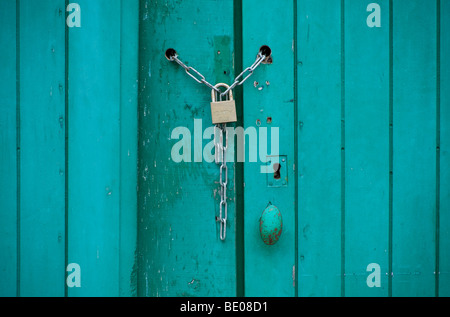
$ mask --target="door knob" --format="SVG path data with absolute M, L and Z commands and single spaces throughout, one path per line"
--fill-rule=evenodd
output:
M 283 226 L 282 217 L 280 210 L 275 206 L 270 203 L 269 204 L 262 213 L 260 219 L 260 234 L 262 239 L 265 244 L 269 245 L 273 245 L 278 242 L 281 235 Z

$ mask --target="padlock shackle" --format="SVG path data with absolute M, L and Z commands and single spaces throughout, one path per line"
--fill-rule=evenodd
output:
M 223 87 L 227 89 L 229 88 L 229 85 L 228 85 L 224 83 L 219 83 L 214 86 L 216 88 Z M 213 89 L 212 88 L 211 95 L 212 102 L 216 102 L 216 91 Z M 229 100 L 234 100 L 232 90 L 229 90 Z

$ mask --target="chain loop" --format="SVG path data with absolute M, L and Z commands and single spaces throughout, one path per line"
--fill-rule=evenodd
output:
M 178 56 L 176 54 L 167 59 L 170 61 L 174 61 L 182 67 L 185 71 L 187 75 L 194 79 L 197 83 L 204 84 L 218 93 L 221 93 L 221 91 L 208 82 L 202 74 L 194 68 L 190 66 L 185 65 L 179 58 L 178 60 Z M 193 71 L 197 76 L 198 74 L 199 78 L 197 78 L 190 72 Z
M 227 95 L 230 90 L 234 89 L 237 85 L 241 85 L 252 75 L 254 71 L 261 63 L 267 57 L 260 52 L 259 51 L 256 61 L 249 67 L 248 67 L 237 76 L 234 81 L 232 85 L 222 93 L 221 92 L 221 96 Z M 242 77 L 244 78 L 240 81 L 238 80 Z M 248 71 L 248 75 L 244 76 Z
M 216 87 L 207 81 L 203 75 L 193 67 L 185 65 L 178 57 L 178 56 L 174 50 L 171 50 L 174 52 L 171 52 L 173 55 L 168 56 L 166 52 L 166 58 L 170 61 L 174 61 L 182 67 L 188 75 L 198 83 L 204 84 L 211 89 L 219 93 L 220 99 L 224 96 L 228 94 L 230 90 L 234 89 L 237 85 L 241 85 L 252 75 L 254 71 L 267 57 L 260 50 L 255 61 L 251 66 L 243 70 L 234 80 L 233 84 L 229 88 L 222 92 Z M 191 73 L 195 73 L 195 75 Z M 197 75 L 198 77 L 194 76 Z M 242 78 L 242 80 L 239 79 Z
M 215 218 L 220 224 L 220 238 L 223 242 L 226 238 L 227 208 L 227 194 L 228 172 L 226 157 L 227 153 L 228 141 L 228 135 L 226 129 L 226 124 L 219 124 L 215 126 L 214 140 L 216 164 L 220 164 L 219 176 L 220 192 L 219 217 Z M 219 133 L 218 140 L 217 137 L 217 129 Z

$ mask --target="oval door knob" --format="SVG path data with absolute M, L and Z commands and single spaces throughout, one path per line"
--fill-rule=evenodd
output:
M 282 216 L 280 210 L 275 206 L 269 203 L 269 204 L 263 212 L 260 219 L 260 234 L 262 239 L 265 244 L 269 245 L 273 245 L 278 242 L 281 234 L 283 225 Z

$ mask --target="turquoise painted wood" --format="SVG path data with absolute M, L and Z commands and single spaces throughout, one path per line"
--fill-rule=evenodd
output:
M 3 30 L 0 33 L 0 44 L 2 48 L 0 52 L 1 67 L 0 76 L 0 126 L 1 130 L 0 137 L 0 187 L 0 283 L 0 296 L 16 296 L 17 292 L 17 265 L 18 261 L 17 246 L 18 241 L 17 236 L 17 185 L 18 181 L 17 176 L 17 159 L 18 155 L 17 146 L 17 114 L 16 105 L 17 101 L 16 86 L 17 73 L 16 62 L 16 57 L 17 53 L 16 46 L 16 2 L 6 1 L 0 2 L 0 19 Z
M 59 14 L 59 10 L 64 10 L 64 1 L 42 2 L 39 7 L 40 19 L 35 19 L 36 12 L 32 1 L 20 1 L 18 7 L 20 48 L 18 54 L 20 59 L 18 92 L 20 96 L 18 107 L 19 118 L 18 122 L 20 155 L 18 180 L 20 187 L 18 194 L 20 220 L 18 227 L 19 250 L 18 287 L 21 296 L 64 296 L 65 268 L 65 146 L 65 90 L 64 86 L 65 70 L 65 40 L 64 16 Z
M 341 77 L 341 4 L 337 1 L 299 1 L 297 8 L 297 39 L 296 43 L 297 57 L 296 63 L 297 71 L 297 117 L 294 118 L 298 133 L 298 170 L 297 175 L 298 189 L 296 195 L 298 207 L 298 256 L 297 283 L 299 296 L 341 296 L 341 274 L 343 265 L 341 259 L 341 204 L 341 185 L 342 181 L 341 154 L 341 92 L 342 88 Z
M 436 3 L 410 3 L 406 1 L 393 1 L 393 161 L 392 260 L 392 296 L 435 296 L 435 261 L 437 260 L 435 247 L 436 213 L 436 56 L 436 13 Z M 414 24 L 408 23 L 411 19 L 418 22 Z M 401 15 L 395 14 L 402 11 Z
M 138 132 L 138 59 L 139 27 L 139 1 L 121 1 L 120 13 L 121 21 L 120 35 L 121 39 L 120 51 L 121 55 L 120 82 L 120 183 L 119 248 L 119 296 L 128 297 L 137 295 L 137 270 L 136 265 L 137 227 L 137 192 L 136 188 L 137 182 Z
M 69 28 L 68 41 L 68 78 L 69 84 L 68 107 L 69 115 L 68 138 L 68 164 L 69 168 L 68 187 L 68 262 L 80 264 L 82 272 L 82 288 L 68 288 L 68 296 L 113 296 L 124 295 L 129 296 L 135 293 L 136 283 L 133 268 L 136 243 L 136 195 L 137 121 L 137 23 L 138 5 L 136 1 L 118 1 L 78 1 L 82 11 L 81 28 Z
M 67 1 L 41 1 L 37 7 L 33 1 L 21 0 L 17 1 L 3 1 L 0 7 L 2 22 L 1 41 L 2 45 L 1 98 L 1 196 L 0 217 L 2 225 L 0 232 L 0 286 L 0 296 L 132 296 L 136 294 L 135 252 L 136 248 L 136 221 L 137 105 L 138 1 L 103 2 L 99 1 L 79 1 L 82 11 L 82 27 L 70 29 L 66 26 L 66 13 Z M 81 288 L 70 288 L 66 283 L 68 263 L 78 263 L 81 268 Z
M 438 28 L 440 37 L 438 38 L 439 48 L 437 52 L 439 55 L 437 68 L 439 72 L 439 77 L 437 77 L 437 102 L 439 111 L 436 122 L 440 132 L 437 138 L 437 144 L 440 148 L 437 152 L 437 156 L 440 168 L 437 174 L 439 178 L 439 196 L 436 202 L 439 210 L 438 225 L 439 230 L 437 236 L 439 243 L 437 250 L 439 251 L 438 268 L 437 290 L 439 296 L 447 297 L 450 296 L 450 125 L 449 121 L 450 115 L 450 42 L 448 39 L 450 36 L 450 21 L 445 18 L 445 12 L 449 12 L 450 8 L 450 1 L 440 1 L 440 5 L 437 16 L 440 22 Z
M 41 0 L 37 6 L 32 0 L 0 1 L 0 113 L 0 296 L 416 296 L 450 296 L 450 23 L 444 14 L 450 11 L 450 1 L 362 0 L 245 1 L 121 0 L 78 0 L 81 10 L 81 28 L 68 28 L 66 22 L 68 0 Z M 260 65 L 249 80 L 234 89 L 239 122 L 228 126 L 244 128 L 245 162 L 237 162 L 239 137 L 231 139 L 228 169 L 228 216 L 226 241 L 219 238 L 219 166 L 207 160 L 213 148 L 211 141 L 210 89 L 192 80 L 181 67 L 163 57 L 167 48 L 175 48 L 183 62 L 201 72 L 210 83 L 229 82 L 254 60 L 261 45 L 271 46 L 273 63 Z M 260 216 L 269 205 L 277 206 L 282 216 L 282 234 L 274 245 L 265 244 L 260 235 Z M 279 131 L 280 178 L 262 172 Z M 66 281 L 70 262 L 81 265 L 81 287 L 68 287 Z M 381 27 L 367 26 L 368 4 L 379 4 Z M 371 263 L 380 266 L 379 287 L 371 287 Z M 187 154 L 185 161 L 178 162 L 179 154 Z
M 165 51 L 169 48 L 175 49 L 184 63 L 195 68 L 205 76 L 207 80 L 214 83 L 223 82 L 230 83 L 235 73 L 233 66 L 233 1 L 141 1 L 140 20 L 139 122 L 138 207 L 138 296 L 234 296 L 236 292 L 236 264 L 234 188 L 234 167 L 229 163 L 228 178 L 228 220 L 226 241 L 222 242 L 219 237 L 219 226 L 215 219 L 219 214 L 219 165 L 205 161 L 202 150 L 211 140 L 211 117 L 209 106 L 211 99 L 211 90 L 204 85 L 200 85 L 190 78 L 181 67 L 165 59 Z M 187 154 L 186 161 L 177 162 L 171 153 L 176 143 L 182 142 L 183 147 L 179 152 Z M 177 127 L 188 130 L 186 136 L 179 135 Z M 221 22 L 217 23 L 217 12 L 221 12 Z
M 262 1 L 256 7 L 254 2 L 244 1 L 242 9 L 243 19 L 242 34 L 244 67 L 252 64 L 258 51 L 262 45 L 267 45 L 272 49 L 273 64 L 260 66 L 243 88 L 243 124 L 246 129 L 255 129 L 259 141 L 256 145 L 248 136 L 247 158 L 244 164 L 244 208 L 245 296 L 294 296 L 295 290 L 293 277 L 295 264 L 295 199 L 293 199 L 295 191 L 294 162 L 294 126 L 291 120 L 294 115 L 294 79 L 293 23 L 293 1 Z M 280 210 L 283 220 L 283 231 L 276 245 L 266 245 L 261 238 L 259 228 L 261 214 L 270 202 Z M 266 164 L 267 156 L 272 154 L 272 127 L 278 128 L 279 138 L 279 154 L 285 157 L 286 163 L 279 172 L 288 177 L 286 185 L 281 187 L 269 187 L 269 182 L 274 180 L 273 174 L 261 173 L 261 166 Z M 270 26 L 261 27 L 261 16 L 265 15 L 270 6 Z M 259 153 L 256 162 L 250 161 L 250 154 Z M 267 151 L 261 150 L 263 145 L 267 145 Z M 264 128 L 267 135 L 267 141 L 264 140 Z
M 389 4 L 388 0 L 376 2 L 383 8 L 380 18 L 382 23 L 380 28 L 369 28 L 358 13 L 366 11 L 369 1 L 347 2 L 341 20 L 344 24 L 343 55 L 343 64 L 341 69 L 345 80 L 343 90 L 342 101 L 343 126 L 342 133 L 345 137 L 342 147 L 345 160 L 345 171 L 342 175 L 345 201 L 341 211 L 345 220 L 343 229 L 345 234 L 341 256 L 344 260 L 343 296 L 388 296 L 389 246 L 389 161 L 389 49 Z M 371 263 L 378 263 L 381 269 L 381 287 L 367 287 L 367 266 Z

